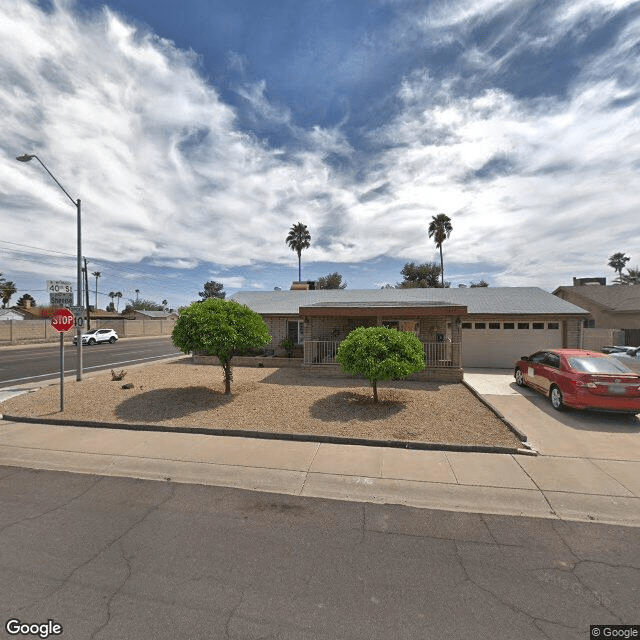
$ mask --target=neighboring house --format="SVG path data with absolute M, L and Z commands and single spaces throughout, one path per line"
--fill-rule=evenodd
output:
M 560 298 L 581 307 L 590 313 L 585 320 L 585 327 L 601 329 L 620 329 L 625 331 L 626 344 L 640 345 L 640 286 L 634 285 L 577 284 L 579 280 L 574 279 L 574 286 L 560 286 L 552 293 Z
M 20 309 L 14 308 L 7 308 L 3 309 L 0 309 L 0 321 L 17 320 L 25 320 L 29 314 Z
M 267 324 L 273 339 L 269 347 L 277 351 L 282 339 L 289 338 L 296 344 L 304 345 L 305 365 L 332 362 L 338 343 L 356 326 L 387 326 L 414 332 L 424 344 L 428 367 L 447 367 L 457 369 L 463 367 L 498 367 L 511 368 L 519 357 L 545 347 L 580 347 L 582 321 L 589 312 L 536 287 L 489 288 L 440 288 L 422 289 L 269 291 L 265 292 L 240 292 L 231 297 L 260 314 Z
M 178 319 L 179 314 L 174 311 L 167 311 L 135 310 L 129 313 L 125 316 L 130 319 L 142 319 L 146 318 L 161 319 Z

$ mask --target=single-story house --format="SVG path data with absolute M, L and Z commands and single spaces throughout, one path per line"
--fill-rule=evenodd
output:
M 0 308 L 0 321 L 7 321 L 12 320 L 19 321 L 24 320 L 30 315 L 22 309 L 18 308 Z
M 276 351 L 285 337 L 303 348 L 305 365 L 333 363 L 337 347 L 350 331 L 359 326 L 387 326 L 415 333 L 425 346 L 428 367 L 451 368 L 462 371 L 462 367 L 496 367 L 511 368 L 518 358 L 541 348 L 580 347 L 582 320 L 589 314 L 585 310 L 536 287 L 434 288 L 363 290 L 301 290 L 257 292 L 238 292 L 231 298 L 262 315 L 274 340 L 268 346 Z
M 581 307 L 590 313 L 585 319 L 584 326 L 589 328 L 604 329 L 624 329 L 626 344 L 635 345 L 640 344 L 640 285 L 625 285 L 577 284 L 579 280 L 574 279 L 574 286 L 560 286 L 553 293 L 560 298 Z

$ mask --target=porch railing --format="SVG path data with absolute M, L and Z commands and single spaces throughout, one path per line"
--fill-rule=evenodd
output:
M 425 363 L 426 367 L 447 367 L 460 366 L 460 352 L 461 344 L 448 342 L 433 342 L 428 343 L 423 343 L 425 354 Z M 303 361 L 305 365 L 331 365 L 336 364 L 335 356 L 337 352 L 340 341 L 322 341 L 306 340 L 304 343 L 304 359 Z

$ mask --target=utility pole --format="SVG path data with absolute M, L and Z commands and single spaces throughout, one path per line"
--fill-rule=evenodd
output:
M 84 267 L 83 271 L 84 275 L 84 283 L 86 298 L 87 320 L 87 331 L 91 330 L 90 329 L 90 317 L 89 300 L 88 277 L 87 261 L 84 257 Z

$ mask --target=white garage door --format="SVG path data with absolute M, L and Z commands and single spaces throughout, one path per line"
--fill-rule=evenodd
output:
M 462 332 L 462 359 L 464 368 L 477 367 L 512 368 L 515 362 L 523 355 L 527 355 L 544 348 L 562 348 L 562 324 L 557 322 L 464 322 Z

